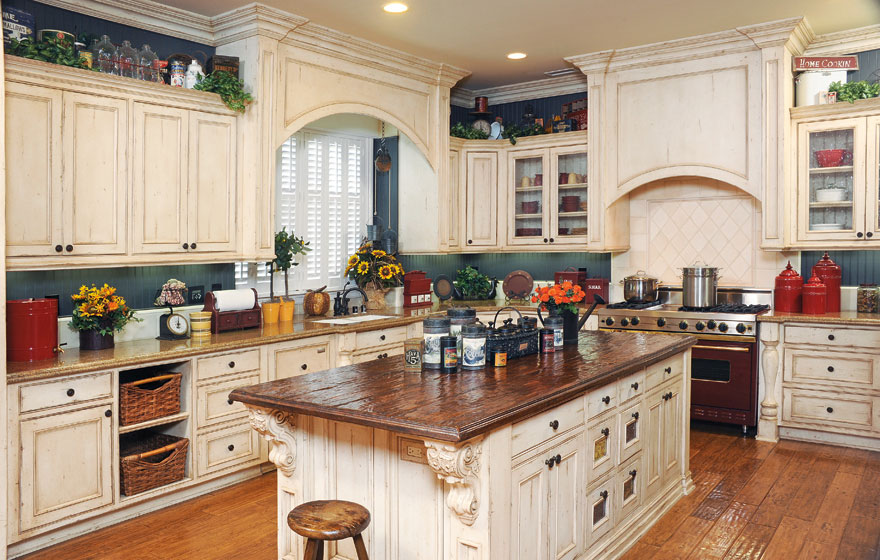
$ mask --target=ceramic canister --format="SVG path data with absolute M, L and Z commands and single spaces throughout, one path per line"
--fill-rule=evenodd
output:
M 842 271 L 841 267 L 832 260 L 826 251 L 822 258 L 812 267 L 812 275 L 818 277 L 826 287 L 826 312 L 839 312 L 841 304 L 841 289 Z
M 424 368 L 429 369 L 440 369 L 442 366 L 442 358 L 440 346 L 440 341 L 441 337 L 449 335 L 450 327 L 450 320 L 446 317 L 428 317 L 423 322 L 423 328 L 424 350 L 422 361 Z
M 802 308 L 803 278 L 793 268 L 789 260 L 785 269 L 775 278 L 774 301 L 774 310 L 782 312 L 800 313 Z
M 7 360 L 14 362 L 23 362 L 45 360 L 54 358 L 58 347 L 58 300 L 54 298 L 45 299 L 7 300 L 6 322 L 7 326 Z
M 821 315 L 825 313 L 826 309 L 826 287 L 820 278 L 814 275 L 803 287 L 803 306 L 803 313 L 813 315 Z
M 484 325 L 476 323 L 462 326 L 461 331 L 461 341 L 462 345 L 461 366 L 464 369 L 481 369 L 485 367 L 486 363 L 487 329 Z

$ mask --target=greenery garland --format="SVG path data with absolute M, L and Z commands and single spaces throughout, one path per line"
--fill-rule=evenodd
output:
M 230 73 L 222 70 L 217 70 L 205 77 L 199 79 L 194 89 L 202 91 L 211 92 L 219 94 L 223 102 L 232 110 L 240 113 L 244 112 L 246 108 L 253 100 L 252 96 L 244 90 L 244 85 L 242 81 Z
M 11 39 L 7 54 L 40 61 L 66 66 L 84 69 L 92 69 L 83 57 L 79 56 L 75 51 L 73 46 L 64 41 L 53 38 L 48 38 L 41 42 L 36 42 L 31 39 L 27 38 L 21 40 Z

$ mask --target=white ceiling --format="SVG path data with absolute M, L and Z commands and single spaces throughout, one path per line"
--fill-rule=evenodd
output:
M 821 34 L 880 23 L 880 0 L 404 0 L 411 8 L 404 14 L 387 14 L 381 8 L 388 0 L 259 0 L 264 3 L 310 19 L 316 23 L 436 61 L 449 63 L 470 70 L 474 74 L 459 84 L 471 90 L 544 78 L 544 72 L 565 67 L 563 57 L 609 49 L 622 48 L 730 29 L 740 26 L 805 15 L 816 33 Z M 246 4 L 253 0 L 159 0 L 168 4 L 207 15 L 215 15 Z M 528 58 L 518 61 L 506 60 L 505 54 L 513 51 L 527 52 Z

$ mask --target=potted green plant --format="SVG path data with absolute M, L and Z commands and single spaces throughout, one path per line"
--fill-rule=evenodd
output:
M 90 288 L 82 284 L 77 294 L 73 294 L 71 298 L 74 304 L 70 326 L 75 330 L 79 331 L 80 341 L 80 349 L 85 350 L 98 350 L 114 347 L 113 333 L 122 330 L 129 322 L 141 320 L 134 316 L 134 311 L 127 306 L 125 299 L 116 294 L 116 288 L 105 284 L 99 288 L 93 284 Z
M 244 83 L 229 72 L 217 70 L 204 77 L 199 79 L 193 89 L 216 93 L 220 95 L 222 101 L 226 104 L 228 108 L 239 113 L 243 113 L 248 105 L 253 101 L 252 96 L 244 90 Z
M 491 279 L 486 275 L 481 273 L 476 269 L 469 265 L 464 268 L 457 271 L 454 283 L 456 298 L 466 300 L 479 300 L 494 299 L 496 290 L 497 279 Z
M 849 82 L 845 83 L 839 81 L 830 83 L 828 92 L 835 93 L 837 101 L 843 101 L 853 103 L 857 100 L 873 98 L 880 96 L 880 83 L 870 83 L 866 81 Z
M 268 264 L 271 279 L 275 270 L 283 271 L 285 292 L 281 302 L 280 321 L 292 320 L 294 304 L 289 295 L 289 269 L 300 264 L 294 261 L 295 255 L 304 255 L 311 251 L 310 243 L 303 238 L 287 233 L 285 227 L 275 235 L 274 247 L 276 258 Z M 270 297 L 274 300 L 274 289 L 270 287 Z M 274 283 L 270 282 L 270 286 Z

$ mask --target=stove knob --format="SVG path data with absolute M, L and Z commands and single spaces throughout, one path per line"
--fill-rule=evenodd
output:
M 609 317 L 605 319 L 605 324 L 608 326 L 612 326 L 614 323 L 614 319 L 611 317 Z
M 640 322 L 640 319 L 637 317 L 633 317 L 630 321 L 633 326 L 637 326 Z
M 622 318 L 620 322 L 620 325 L 624 327 L 628 326 L 629 324 L 629 320 L 626 318 Z
M 722 322 L 718 327 L 718 330 L 723 333 L 728 331 L 728 326 L 727 324 Z
M 745 333 L 746 329 L 745 325 L 741 323 L 738 323 L 736 327 L 736 331 L 741 334 Z
M 695 327 L 698 331 L 702 331 L 705 327 L 706 325 L 701 321 L 699 321 L 695 326 Z
M 714 330 L 716 327 L 717 326 L 716 321 L 712 320 L 710 320 L 707 322 L 707 326 L 710 330 Z
M 657 322 L 657 326 L 660 327 L 664 327 L 666 324 L 666 320 L 663 318 L 658 318 Z
M 688 327 L 688 323 L 685 321 L 681 321 L 679 324 L 679 328 L 682 330 L 686 330 Z

